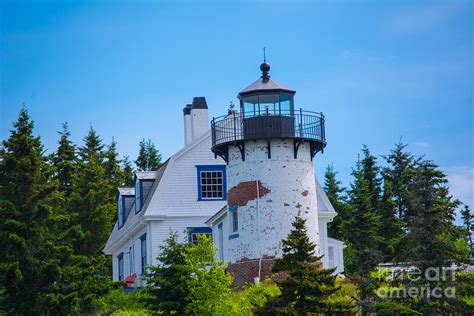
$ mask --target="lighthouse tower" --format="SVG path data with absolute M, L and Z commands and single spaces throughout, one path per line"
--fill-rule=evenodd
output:
M 240 102 L 240 111 L 231 111 L 222 117 L 214 118 L 211 123 L 212 135 L 212 151 L 227 162 L 227 214 L 229 230 L 224 249 L 226 260 L 230 261 L 230 270 L 241 270 L 244 265 L 253 264 L 256 268 L 252 277 L 262 277 L 262 269 L 268 273 L 272 258 L 280 257 L 282 253 L 281 240 L 286 238 L 292 228 L 291 224 L 299 213 L 306 221 L 309 237 L 313 243 L 319 244 L 317 204 L 313 159 L 317 153 L 325 148 L 324 116 L 320 113 L 295 109 L 294 100 L 295 91 L 273 80 L 269 75 L 270 65 L 264 61 L 260 67 L 262 74 L 260 78 L 238 94 Z

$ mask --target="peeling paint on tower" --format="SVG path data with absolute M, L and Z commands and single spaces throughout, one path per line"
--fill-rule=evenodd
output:
M 237 185 L 228 190 L 227 196 L 228 198 L 228 206 L 245 206 L 249 201 L 257 199 L 257 197 L 261 198 L 269 193 L 270 193 L 270 189 L 264 186 L 260 180 L 255 181 L 245 181 L 241 182 Z

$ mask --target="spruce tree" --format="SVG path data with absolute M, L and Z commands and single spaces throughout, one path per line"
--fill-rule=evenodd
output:
M 372 208 L 378 213 L 381 194 L 381 186 L 380 169 L 377 165 L 377 161 L 376 157 L 371 154 L 369 149 L 365 144 L 362 149 L 363 157 L 361 161 L 361 166 L 362 172 L 364 177 L 367 182 L 368 189 L 371 194 L 371 198 Z
M 343 237 L 341 229 L 342 223 L 345 219 L 346 211 L 345 198 L 343 195 L 345 191 L 341 186 L 341 182 L 336 177 L 337 173 L 334 169 L 333 165 L 329 165 L 327 168 L 325 173 L 324 188 L 323 188 L 330 202 L 334 208 L 337 214 L 333 221 L 328 224 L 328 235 L 332 238 L 339 239 L 343 239 Z
M 453 280 L 448 272 L 447 278 L 441 277 L 443 269 L 466 259 L 468 255 L 466 244 L 460 237 L 459 231 L 454 224 L 455 212 L 460 203 L 449 194 L 446 177 L 432 161 L 423 160 L 417 162 L 410 172 L 410 180 L 407 190 L 407 211 L 405 215 L 408 227 L 407 240 L 407 256 L 410 260 L 420 271 L 420 278 L 407 284 L 407 287 L 415 287 L 419 289 L 432 289 L 436 287 L 446 288 Z M 447 309 L 451 300 L 443 295 L 439 297 L 428 295 L 421 295 L 418 299 L 412 301 L 411 306 L 425 315 L 450 314 Z M 465 244 L 459 253 L 457 245 L 458 239 Z
M 125 156 L 122 161 L 122 173 L 123 177 L 121 186 L 126 187 L 133 187 L 133 179 L 134 171 L 128 156 Z
M 357 168 L 353 171 L 354 181 L 351 185 L 349 193 L 348 214 L 347 219 L 343 224 L 343 230 L 347 232 L 345 241 L 347 245 L 346 253 L 351 253 L 346 260 L 347 264 L 346 268 L 346 272 L 356 283 L 358 288 L 363 315 L 367 315 L 375 299 L 373 291 L 375 286 L 375 281 L 371 276 L 371 274 L 377 266 L 381 259 L 380 244 L 381 240 L 380 231 L 380 217 L 373 208 L 373 194 L 369 188 L 369 184 L 359 162 L 358 161 Z
M 87 163 L 91 161 L 97 161 L 102 164 L 104 157 L 104 151 L 103 153 L 104 146 L 101 139 L 95 130 L 91 126 L 88 133 L 84 139 L 84 145 L 79 148 L 79 155 L 80 159 L 83 163 Z
M 383 170 L 384 178 L 388 179 L 392 186 L 393 195 L 396 205 L 398 217 L 405 222 L 405 218 L 407 211 L 407 203 L 408 185 L 411 179 L 411 170 L 418 160 L 408 152 L 406 150 L 407 145 L 400 142 L 395 145 L 395 148 L 391 150 L 390 154 L 383 156 L 389 166 Z
M 59 274 L 59 253 L 55 236 L 51 232 L 58 220 L 56 212 L 61 204 L 62 196 L 59 192 L 57 182 L 52 180 L 54 170 L 46 163 L 40 138 L 33 136 L 33 123 L 30 119 L 27 110 L 22 108 L 8 139 L 3 141 L 3 145 L 0 152 L 0 279 L 2 290 L 3 310 L 9 314 L 22 315 L 46 314 L 45 296 L 51 289 Z
M 148 157 L 147 152 L 146 143 L 144 139 L 142 139 L 139 144 L 139 151 L 137 159 L 135 161 L 136 166 L 139 172 L 140 171 L 146 171 L 148 166 Z
M 83 235 L 81 239 L 76 245 L 76 253 L 83 255 L 93 255 L 98 253 L 105 244 L 112 228 L 114 219 L 116 215 L 115 200 L 110 193 L 113 189 L 107 177 L 106 170 L 103 162 L 102 141 L 95 131 L 91 128 L 84 140 L 84 146 L 79 148 L 80 156 L 77 173 L 73 176 L 73 190 L 70 198 L 69 209 L 76 214 L 77 223 L 81 228 Z
M 452 252 L 440 238 L 442 233 L 453 235 L 457 234 L 454 224 L 456 210 L 460 203 L 452 198 L 447 187 L 447 180 L 445 174 L 439 170 L 437 165 L 430 161 L 419 161 L 410 173 L 411 180 L 408 186 L 408 211 L 407 224 L 409 229 L 408 238 L 410 246 L 409 257 L 416 262 L 418 267 L 423 271 L 430 267 L 441 267 L 447 264 L 452 259 L 446 256 Z
M 122 186 L 123 178 L 123 173 L 120 167 L 121 162 L 118 158 L 117 147 L 116 149 L 117 143 L 113 138 L 112 141 L 107 147 L 107 149 L 104 154 L 106 159 L 105 164 L 105 168 L 106 176 L 112 189 L 111 192 L 111 197 L 114 198 L 116 191 L 118 187 Z
M 381 250 L 384 262 L 389 262 L 398 261 L 394 259 L 399 257 L 400 248 L 400 244 L 404 236 L 403 223 L 397 216 L 397 208 L 395 200 L 393 198 L 393 191 L 391 182 L 385 177 L 383 184 L 383 194 L 380 202 L 378 215 L 379 213 L 381 221 L 379 236 L 381 236 Z
M 161 156 L 155 146 L 150 139 L 146 142 L 143 138 L 139 144 L 139 153 L 137 159 L 135 163 L 139 171 L 154 171 L 158 170 L 161 166 Z
M 185 261 L 185 252 L 186 244 L 178 242 L 178 234 L 175 232 L 171 232 L 164 245 L 160 246 L 160 252 L 157 258 L 160 264 L 154 266 L 150 266 L 147 273 L 144 275 L 147 285 L 144 290 L 147 294 L 144 298 L 144 302 L 150 310 L 157 310 L 161 311 L 166 315 L 175 314 L 182 315 L 186 306 L 189 302 L 186 300 L 188 289 L 184 279 L 190 277 L 184 269 Z
M 69 139 L 71 134 L 68 125 L 66 121 L 62 126 L 62 131 L 57 133 L 61 134 L 60 135 L 60 139 L 58 143 L 58 147 L 57 151 L 53 155 L 52 162 L 55 169 L 55 179 L 59 179 L 58 180 L 60 184 L 60 189 L 68 198 L 71 193 L 72 189 L 72 178 L 76 168 L 77 159 L 75 146 Z
M 161 162 L 162 158 L 155 146 L 151 141 L 150 139 L 149 139 L 146 145 L 146 149 L 148 158 L 148 164 L 147 169 L 151 171 L 155 171 L 159 169 L 161 166 Z
M 269 303 L 268 310 L 276 313 L 305 315 L 309 313 L 319 313 L 330 312 L 327 300 L 329 296 L 337 291 L 335 284 L 336 277 L 333 274 L 336 269 L 322 269 L 321 262 L 322 257 L 316 255 L 315 248 L 316 245 L 310 241 L 307 233 L 306 220 L 299 216 L 297 216 L 292 224 L 293 228 L 286 239 L 282 240 L 282 246 L 283 254 L 281 258 L 276 259 L 272 267 L 272 273 L 278 273 L 282 272 L 287 275 L 285 279 L 276 281 L 281 291 L 281 296 Z
M 462 217 L 466 238 L 465 236 L 467 243 L 468 243 L 471 254 L 472 254 L 473 244 L 473 240 L 472 236 L 474 227 L 473 218 L 470 208 L 468 205 L 464 205 L 464 207 L 461 211 L 461 219 Z

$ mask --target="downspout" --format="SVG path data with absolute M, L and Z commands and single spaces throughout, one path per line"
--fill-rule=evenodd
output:
M 257 228 L 259 239 L 258 244 L 259 242 L 259 251 L 260 255 L 259 262 L 258 276 L 254 283 L 258 284 L 259 283 L 261 278 L 262 262 L 263 256 L 261 248 L 261 238 L 259 222 L 259 202 L 260 198 L 259 185 L 259 180 L 255 180 L 256 184 L 257 200 L 256 199 L 257 223 Z

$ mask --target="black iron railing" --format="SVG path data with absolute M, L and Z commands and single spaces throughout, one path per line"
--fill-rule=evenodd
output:
M 235 112 L 224 116 L 213 118 L 211 122 L 212 136 L 212 144 L 213 148 L 220 145 L 248 140 L 283 138 L 290 138 L 325 143 L 325 134 L 324 115 L 321 113 L 300 110 L 293 111 L 280 111 L 277 115 L 267 112 L 256 116 L 254 112 Z

